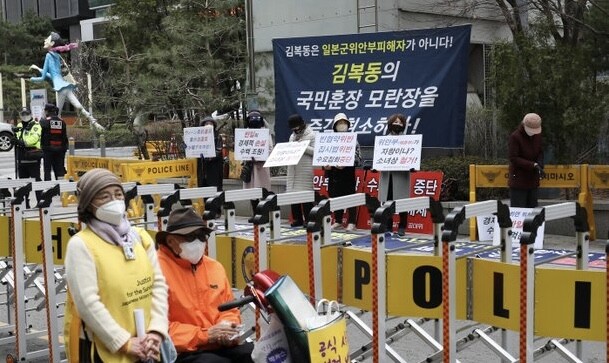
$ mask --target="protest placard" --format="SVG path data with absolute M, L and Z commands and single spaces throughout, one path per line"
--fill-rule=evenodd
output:
M 339 133 L 316 133 L 313 160 L 312 166 L 338 166 L 342 167 L 347 166 L 354 166 L 357 140 L 357 134 L 343 132 Z
M 477 216 L 477 224 L 479 239 L 481 241 L 493 241 L 493 245 L 500 245 L 500 229 L 495 215 L 489 216 Z M 523 224 L 526 217 L 533 213 L 533 208 L 522 208 L 510 207 L 510 217 L 512 221 L 512 247 L 520 246 L 520 241 L 523 230 Z M 534 249 L 542 249 L 545 227 L 545 221 L 537 230 L 537 235 L 534 244 Z
M 184 134 L 183 139 L 186 146 L 185 149 L 185 154 L 187 158 L 195 158 L 204 157 L 208 158 L 216 156 L 215 144 L 213 126 L 207 125 L 209 126 L 193 127 L 184 128 Z
M 305 141 L 296 142 L 278 143 L 273 149 L 271 153 L 265 162 L 264 167 L 284 166 L 297 164 L 304 153 L 310 142 L 310 140 L 303 140 Z
M 234 146 L 235 150 L 235 160 L 250 160 L 253 158 L 257 161 L 266 161 L 270 153 L 270 147 L 271 141 L 269 129 L 264 128 L 256 129 L 238 129 L 233 130 L 235 131 L 235 142 Z
M 422 141 L 422 135 L 399 135 L 379 136 L 375 137 L 373 168 L 380 171 L 420 169 Z

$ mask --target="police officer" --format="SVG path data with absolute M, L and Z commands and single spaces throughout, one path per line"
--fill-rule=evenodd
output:
M 32 118 L 30 110 L 25 107 L 20 113 L 20 121 L 14 129 L 15 135 L 13 142 L 16 147 L 17 173 L 19 178 L 33 178 L 37 181 L 41 180 L 40 175 L 40 171 L 42 152 L 40 147 L 41 143 L 41 139 L 42 129 L 38 121 Z M 26 200 L 26 206 L 29 207 L 29 200 Z M 38 198 L 41 193 L 36 192 Z
M 41 120 L 40 124 L 42 131 L 41 145 L 43 152 L 44 168 L 44 180 L 51 180 L 51 168 L 57 181 L 65 176 L 65 154 L 68 148 L 68 141 L 65 121 L 58 117 L 58 107 L 52 103 L 47 103 L 44 109 L 46 117 Z

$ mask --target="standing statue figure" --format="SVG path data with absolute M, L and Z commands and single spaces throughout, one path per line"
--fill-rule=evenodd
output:
M 71 43 L 67 44 L 57 32 L 52 32 L 44 41 L 43 47 L 48 51 L 45 57 L 45 61 L 42 69 L 35 65 L 31 65 L 29 69 L 34 69 L 40 72 L 40 77 L 31 77 L 31 82 L 39 82 L 48 81 L 52 86 L 54 90 L 58 93 L 57 100 L 57 106 L 59 110 L 58 118 L 60 117 L 63 106 L 66 99 L 78 110 L 83 113 L 93 126 L 100 132 L 105 130 L 87 110 L 81 104 L 74 93 L 76 85 L 65 80 L 62 74 L 62 64 L 64 61 L 59 53 L 67 52 L 77 47 L 77 43 Z

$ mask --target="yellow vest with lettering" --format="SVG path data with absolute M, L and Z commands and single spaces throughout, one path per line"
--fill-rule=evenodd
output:
M 117 323 L 130 332 L 132 336 L 136 336 L 136 330 L 134 316 L 134 309 L 140 308 L 144 310 L 145 320 L 145 326 L 149 325 L 152 300 L 152 289 L 154 278 L 154 272 L 146 251 L 150 245 L 150 239 L 140 237 L 142 243 L 134 242 L 135 260 L 126 260 L 121 246 L 117 246 L 104 241 L 88 228 L 77 234 L 85 243 L 93 257 L 96 269 L 100 299 Z M 65 350 L 69 362 L 79 362 L 79 355 L 78 355 L 81 319 L 68 290 L 64 320 L 64 328 Z M 96 350 L 103 362 L 110 363 L 135 362 L 128 354 L 112 353 L 93 335 L 88 330 L 88 338 L 93 342 L 92 357 Z M 139 234 L 146 233 L 143 229 L 138 229 Z

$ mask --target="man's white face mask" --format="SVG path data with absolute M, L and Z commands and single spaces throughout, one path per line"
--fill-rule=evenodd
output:
M 179 257 L 188 261 L 193 265 L 198 263 L 201 259 L 204 253 L 206 243 L 198 239 L 196 239 L 190 242 L 184 242 L 180 243 L 181 253 L 180 251 Z

